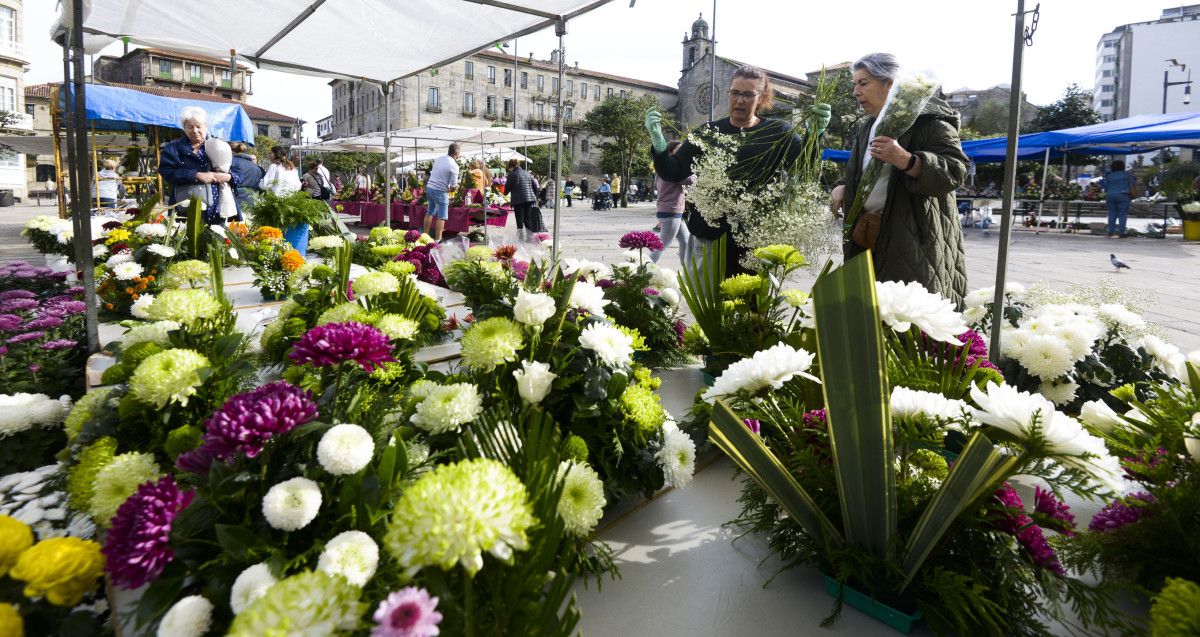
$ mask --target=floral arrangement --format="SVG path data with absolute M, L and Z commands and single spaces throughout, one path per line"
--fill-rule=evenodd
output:
M 83 634 L 99 630 L 108 614 L 107 605 L 98 593 L 104 561 L 99 544 L 91 540 L 67 535 L 48 536 L 35 532 L 28 524 L 8 515 L 0 514 L 0 592 L 0 633 L 7 635 Z
M 65 219 L 43 215 L 39 215 L 26 223 L 21 233 L 38 252 L 47 255 L 61 255 L 73 258 L 73 224 L 71 219 Z M 93 236 L 98 236 L 99 224 L 93 224 Z
M 298 191 L 285 196 L 280 196 L 265 190 L 257 198 L 250 214 L 257 227 L 268 226 L 284 229 L 301 225 L 317 226 L 330 216 L 330 208 L 322 201 L 311 197 L 302 191 Z
M 95 236 L 93 250 L 95 255 L 102 257 L 103 265 L 96 268 L 96 291 L 101 303 L 102 315 L 114 318 L 128 318 L 138 300 L 144 296 L 153 296 L 163 285 L 161 278 L 170 263 L 187 252 L 182 225 L 174 222 L 172 216 L 151 202 L 147 202 L 145 212 L 132 211 L 138 213 L 128 222 L 109 221 L 103 224 L 103 233 Z
M 301 269 L 305 264 L 304 256 L 283 239 L 282 231 L 278 228 L 264 225 L 259 226 L 242 237 L 239 230 L 232 232 L 237 251 L 254 272 L 254 283 L 260 290 L 264 298 L 277 299 L 285 296 L 293 291 L 289 284 L 292 274 Z
M 643 252 L 647 249 L 661 249 L 661 242 L 656 234 L 651 232 L 630 232 L 620 239 L 620 246 L 637 252 L 637 262 L 632 261 L 612 267 L 610 276 L 596 281 L 609 303 L 605 306 L 606 314 L 617 324 L 637 330 L 644 340 L 647 349 L 635 352 L 635 360 L 653 369 L 668 368 L 686 363 L 691 358 L 683 347 L 686 328 L 679 306 L 681 298 L 676 272 L 660 267 L 644 258 Z M 587 272 L 587 266 L 567 260 L 568 273 Z
M 11 262 L 0 265 L 0 384 L 6 392 L 26 392 L 79 395 L 85 354 L 81 345 L 84 338 L 82 288 L 65 284 L 66 274 L 20 262 Z

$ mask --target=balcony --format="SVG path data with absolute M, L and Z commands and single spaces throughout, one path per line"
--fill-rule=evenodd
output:
M 424 108 L 425 111 L 431 113 L 441 113 L 443 108 L 438 104 L 426 104 Z
M 462 108 L 461 115 L 465 117 L 476 117 L 476 112 L 475 108 L 471 107 L 472 108 Z
M 24 62 L 28 62 L 22 43 L 14 41 L 0 41 L 0 56 L 16 59 Z

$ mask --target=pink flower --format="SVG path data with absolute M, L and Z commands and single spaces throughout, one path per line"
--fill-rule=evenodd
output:
M 124 589 L 134 589 L 158 579 L 164 568 L 174 559 L 174 552 L 170 545 L 170 534 L 175 517 L 192 502 L 194 491 L 180 491 L 172 476 L 167 475 L 154 482 L 145 483 L 121 505 L 113 519 L 102 552 L 106 557 L 105 568 L 115 585 Z
M 407 587 L 398 591 L 390 593 L 374 613 L 373 618 L 377 624 L 371 632 L 372 637 L 431 637 L 440 634 L 439 625 L 443 615 L 435 610 L 438 603 L 438 597 L 431 597 L 424 588 Z
M 662 241 L 656 233 L 651 231 L 631 231 L 622 236 L 618 245 L 624 249 L 648 249 L 654 251 L 663 250 L 664 248 Z
M 350 361 L 360 364 L 367 372 L 373 372 L 376 367 L 395 360 L 392 354 L 392 344 L 389 338 L 376 328 L 358 322 L 329 323 L 312 328 L 297 341 L 289 355 L 290 359 L 299 364 L 309 363 L 317 367 L 327 367 Z

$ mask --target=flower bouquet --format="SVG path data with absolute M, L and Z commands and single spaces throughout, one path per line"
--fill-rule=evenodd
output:
M 37 532 L 22 520 L 0 513 L 0 634 L 16 636 L 25 635 L 82 635 L 99 633 L 109 615 L 107 605 L 99 589 L 104 561 L 100 545 L 92 540 L 64 534 L 62 529 L 50 524 L 41 524 Z M 20 476 L 27 481 L 40 479 L 41 475 L 28 474 Z M 27 486 L 37 488 L 37 481 Z
M 291 275 L 305 265 L 305 258 L 284 239 L 282 231 L 274 226 L 262 225 L 242 236 L 240 229 L 235 229 L 231 234 L 236 250 L 244 261 L 250 266 L 254 273 L 254 283 L 260 290 L 264 299 L 277 300 L 285 297 L 290 293 L 289 280 Z
M 605 311 L 615 323 L 638 330 L 646 342 L 647 350 L 636 352 L 635 360 L 653 369 L 674 367 L 688 362 L 691 358 L 683 347 L 686 326 L 679 310 L 680 297 L 677 276 L 671 269 L 661 268 L 644 258 L 643 253 L 646 249 L 661 249 L 662 244 L 655 232 L 629 232 L 620 239 L 620 246 L 628 250 L 637 250 L 638 260 L 612 267 L 612 275 L 597 282 L 604 290 L 604 297 L 610 301 Z M 571 270 L 572 260 L 567 260 L 567 269 Z
M 21 233 L 38 252 L 45 255 L 62 255 L 73 259 L 74 255 L 73 244 L 73 227 L 71 219 L 62 219 L 45 215 L 39 215 L 26 223 Z

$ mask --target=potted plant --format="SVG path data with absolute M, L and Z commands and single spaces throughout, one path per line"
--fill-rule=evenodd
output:
M 269 226 L 281 229 L 285 239 L 298 251 L 302 254 L 306 253 L 310 226 L 329 218 L 330 210 L 324 202 L 310 197 L 306 194 L 300 191 L 284 196 L 279 196 L 269 192 L 263 192 L 252 208 L 252 216 L 256 226 Z

